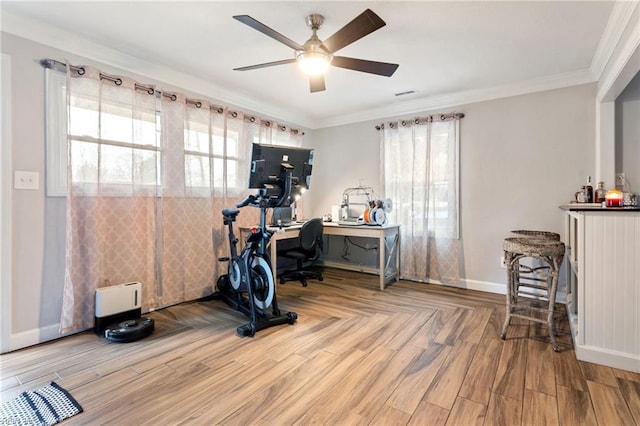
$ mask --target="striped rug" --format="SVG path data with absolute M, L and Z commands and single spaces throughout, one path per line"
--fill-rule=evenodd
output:
M 24 392 L 12 400 L 3 403 L 0 409 L 0 425 L 53 425 L 65 419 L 75 415 L 83 411 L 82 406 L 64 389 L 53 381 L 51 384 L 37 390 Z

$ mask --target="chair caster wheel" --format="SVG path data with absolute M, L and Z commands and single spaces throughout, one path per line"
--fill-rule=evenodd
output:
M 318 279 L 319 281 L 323 281 L 323 277 L 319 277 Z
M 288 323 L 292 325 L 294 324 L 297 318 L 297 314 L 294 312 L 288 312 L 287 315 Z

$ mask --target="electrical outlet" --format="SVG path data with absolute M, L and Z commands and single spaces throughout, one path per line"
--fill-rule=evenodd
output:
M 621 172 L 620 173 L 616 173 L 616 181 L 615 185 L 618 186 L 624 186 L 626 182 L 625 172 Z
M 29 190 L 39 190 L 39 172 L 18 171 L 14 171 L 14 189 Z

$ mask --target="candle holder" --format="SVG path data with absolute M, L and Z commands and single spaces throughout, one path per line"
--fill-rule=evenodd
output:
M 624 207 L 624 199 L 623 194 L 621 191 L 614 189 L 607 191 L 605 197 L 605 202 L 607 207 Z

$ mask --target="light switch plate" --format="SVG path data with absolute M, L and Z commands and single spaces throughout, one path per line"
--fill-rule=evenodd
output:
M 14 189 L 39 190 L 39 172 L 18 171 L 14 171 Z

